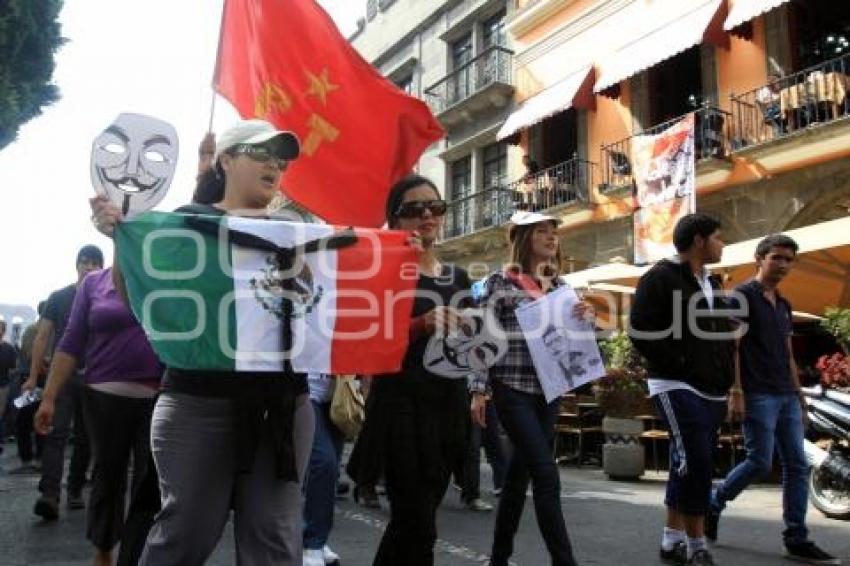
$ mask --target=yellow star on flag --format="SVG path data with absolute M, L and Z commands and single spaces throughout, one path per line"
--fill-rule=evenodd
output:
M 305 71 L 309 81 L 310 85 L 307 95 L 314 95 L 321 100 L 322 104 L 326 106 L 327 100 L 327 95 L 331 92 L 338 90 L 340 87 L 331 83 L 328 74 L 327 68 L 324 68 L 318 76 L 309 71 Z

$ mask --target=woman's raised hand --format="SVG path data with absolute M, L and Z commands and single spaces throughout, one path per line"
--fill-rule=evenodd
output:
M 91 219 L 93 224 L 98 231 L 110 238 L 113 237 L 115 226 L 124 218 L 119 208 L 112 203 L 106 196 L 99 195 L 89 199 L 92 215 Z

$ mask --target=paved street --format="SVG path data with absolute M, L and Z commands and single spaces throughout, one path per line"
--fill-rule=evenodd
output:
M 580 565 L 657 565 L 656 553 L 663 512 L 662 505 L 663 477 L 650 472 L 640 483 L 609 482 L 599 470 L 564 467 L 562 471 L 563 506 Z M 0 471 L 0 566 L 36 565 L 40 566 L 79 565 L 89 564 L 90 548 L 84 539 L 85 511 L 62 512 L 61 520 L 50 524 L 41 523 L 32 513 L 37 481 L 36 476 L 11 476 Z M 725 565 L 757 566 L 783 564 L 780 554 L 781 510 L 780 492 L 775 485 L 761 485 L 748 492 L 732 505 L 720 524 L 721 543 L 714 550 L 718 563 Z M 436 563 L 440 565 L 468 565 L 485 562 L 493 524 L 493 513 L 471 513 L 460 506 L 456 492 L 451 489 L 439 514 L 439 539 Z M 387 516 L 385 511 L 364 510 L 347 499 L 338 505 L 336 526 L 330 542 L 348 565 L 369 565 Z M 810 509 L 810 524 L 817 541 L 850 564 L 850 523 L 828 520 L 815 510 Z M 533 516 L 533 506 L 530 496 L 516 545 L 515 563 L 524 566 L 547 565 L 547 556 Z M 232 533 L 229 527 L 210 564 L 229 565 L 234 563 Z M 7 471 L 15 465 L 13 445 L 6 445 L 5 453 L 0 458 L 0 467 Z M 482 487 L 490 487 L 486 465 L 483 469 Z

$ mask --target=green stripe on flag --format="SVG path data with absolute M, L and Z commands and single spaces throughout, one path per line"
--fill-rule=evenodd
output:
M 220 245 L 215 237 L 187 227 L 183 215 L 174 213 L 149 212 L 118 225 L 115 239 L 119 265 L 125 281 L 132 310 L 140 321 L 161 361 L 170 367 L 189 369 L 212 369 L 233 370 L 236 362 L 227 350 L 236 345 L 236 310 L 233 298 L 234 286 L 229 267 L 232 263 L 230 246 Z M 223 223 L 224 217 L 207 217 L 216 222 Z

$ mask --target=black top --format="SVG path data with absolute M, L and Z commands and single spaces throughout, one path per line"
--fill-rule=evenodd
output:
M 388 451 L 393 451 L 398 440 L 392 433 L 399 419 L 414 419 L 415 438 L 410 439 L 415 445 L 423 475 L 430 478 L 440 478 L 459 458 L 463 458 L 470 419 L 467 380 L 446 378 L 429 372 L 424 366 L 424 354 L 431 335 L 421 335 L 410 341 L 400 373 L 374 375 L 370 396 L 367 401 L 367 419 L 359 436 L 347 468 L 349 475 L 359 483 L 375 482 L 383 472 L 383 460 Z M 468 274 L 461 268 L 445 265 L 440 277 L 419 276 L 411 317 L 418 317 L 439 306 L 452 306 L 463 308 L 471 305 L 470 289 L 471 283 Z M 455 303 L 451 301 L 458 292 L 466 294 L 466 299 Z M 440 304 L 435 303 L 435 297 L 440 297 Z
M 165 373 L 162 384 L 162 390 L 203 397 L 228 398 L 233 400 L 235 435 L 235 461 L 239 472 L 248 473 L 252 468 L 259 438 L 266 435 L 271 437 L 275 452 L 276 471 L 278 478 L 294 481 L 298 479 L 295 461 L 293 437 L 295 402 L 296 397 L 308 392 L 306 374 L 290 372 L 261 372 L 197 370 L 168 367 Z M 224 216 L 226 212 L 211 205 L 192 204 L 176 209 L 178 213 Z
M 791 353 L 788 348 L 788 339 L 793 332 L 791 304 L 777 292 L 775 308 L 764 295 L 764 288 L 758 281 L 752 280 L 736 288 L 745 298 L 748 304 L 747 315 L 738 318 L 747 325 L 747 329 L 740 342 L 739 353 L 742 387 L 746 393 L 783 394 L 796 392 L 796 386 L 791 374 L 790 357 Z
M 0 387 L 8 385 L 10 378 L 9 374 L 17 365 L 17 353 L 15 347 L 4 341 L 0 340 Z
M 651 378 L 683 381 L 705 394 L 716 396 L 725 395 L 734 379 L 734 340 L 731 335 L 732 323 L 726 312 L 731 306 L 722 291 L 719 278 L 711 276 L 710 281 L 715 293 L 711 310 L 701 288 L 689 265 L 665 259 L 656 263 L 639 281 L 630 313 L 631 332 L 630 337 L 634 345 L 647 362 L 647 370 Z M 699 297 L 693 304 L 691 317 L 688 310 L 695 295 Z M 696 326 L 692 327 L 690 321 L 694 321 Z M 697 329 L 702 336 L 695 335 Z
M 55 348 L 64 334 L 76 292 L 76 284 L 71 284 L 50 294 L 42 317 L 51 321 L 54 325 L 54 334 L 50 345 L 46 353 L 51 356 Z

